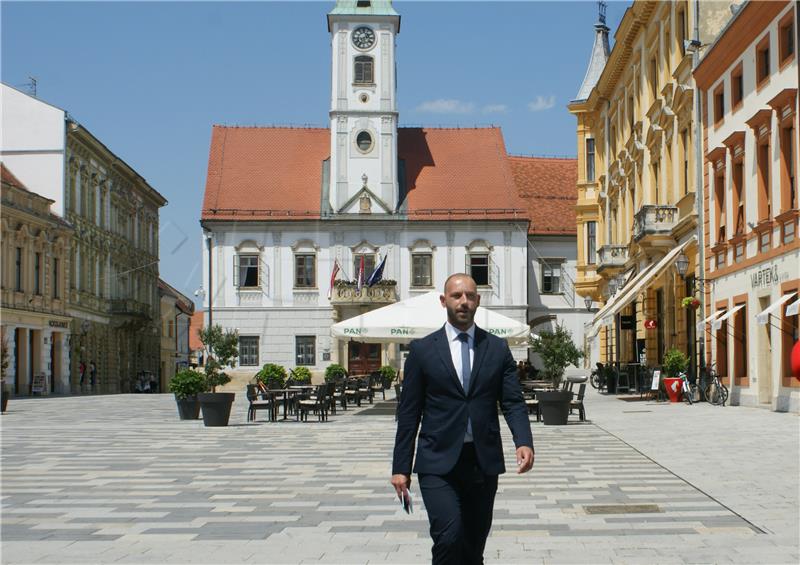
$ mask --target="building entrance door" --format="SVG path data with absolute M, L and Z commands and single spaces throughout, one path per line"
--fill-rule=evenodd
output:
M 374 344 L 358 342 L 348 342 L 348 371 L 350 375 L 361 375 L 368 374 L 379 369 L 381 360 L 381 344 Z
M 757 376 L 758 384 L 758 392 L 759 402 L 763 404 L 769 404 L 772 400 L 772 379 L 771 364 L 772 354 L 771 331 L 772 325 L 768 323 L 764 325 L 758 325 L 760 345 L 758 349 L 758 372 Z M 770 296 L 759 298 L 759 311 L 762 311 L 768 307 L 770 303 Z

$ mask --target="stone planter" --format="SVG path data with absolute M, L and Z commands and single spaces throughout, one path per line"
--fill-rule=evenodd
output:
M 208 427 L 214 427 L 227 426 L 228 424 L 232 405 L 235 398 L 235 393 L 204 393 L 198 394 L 198 399 L 202 412 L 204 425 Z
M 188 397 L 181 399 L 176 398 L 176 402 L 180 420 L 194 420 L 199 419 L 200 411 L 200 404 L 196 395 L 194 396 Z
M 566 425 L 568 419 L 570 402 L 573 397 L 573 392 L 560 390 L 558 391 L 545 391 L 536 393 L 536 397 L 539 402 L 539 409 L 545 426 L 546 425 Z
M 6 412 L 9 399 L 10 395 L 9 391 L 3 388 L 0 392 L 0 408 L 1 408 L 0 412 L 4 413 Z

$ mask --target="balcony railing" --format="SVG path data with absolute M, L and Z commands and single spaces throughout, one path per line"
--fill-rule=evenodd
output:
M 393 303 L 397 301 L 396 281 L 384 280 L 371 287 L 363 286 L 359 292 L 355 283 L 338 281 L 334 287 L 331 296 L 331 304 L 336 305 L 361 304 L 376 304 L 384 305 Z
M 145 317 L 149 315 L 149 305 L 130 299 L 113 299 L 111 302 L 111 313 L 117 315 L 136 316 Z
M 628 247 L 625 245 L 602 245 L 598 251 L 598 259 L 597 268 L 598 272 L 610 268 L 620 268 L 624 266 L 628 259 Z
M 643 205 L 634 217 L 634 228 L 633 232 L 634 240 L 638 242 L 642 239 L 649 236 L 668 236 L 677 222 L 678 216 L 678 209 L 676 206 L 664 205 Z

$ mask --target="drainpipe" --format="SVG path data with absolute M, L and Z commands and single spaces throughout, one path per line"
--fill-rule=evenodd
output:
M 208 275 L 208 323 L 207 327 L 211 327 L 213 324 L 212 310 L 213 294 L 212 265 L 212 240 L 210 232 L 206 239 L 208 254 L 208 264 L 209 268 Z
M 697 224 L 698 262 L 699 277 L 701 281 L 700 310 L 705 318 L 705 270 L 704 209 L 703 205 L 704 199 L 703 173 L 705 166 L 702 149 L 702 137 L 703 127 L 701 106 L 703 102 L 701 94 L 695 81 L 694 85 L 695 95 L 694 109 L 695 113 L 695 148 L 696 170 L 696 193 L 695 206 L 698 220 Z M 699 35 L 699 0 L 694 1 L 694 20 L 692 46 L 692 70 L 696 69 L 699 63 L 700 55 L 699 50 L 701 46 Z M 705 356 L 705 328 L 699 335 L 699 352 L 699 365 L 703 375 L 706 367 Z

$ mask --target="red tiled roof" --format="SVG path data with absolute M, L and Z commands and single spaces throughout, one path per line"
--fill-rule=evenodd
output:
M 198 331 L 204 327 L 204 310 L 196 310 L 190 320 L 189 335 L 189 347 L 191 351 L 194 351 L 203 349 L 203 345 L 200 340 L 198 333 Z
M 533 157 L 523 157 L 511 156 L 509 160 L 520 199 L 523 201 L 531 222 L 529 229 L 529 234 L 546 235 L 571 235 L 576 233 L 577 175 L 577 159 Z
M 6 183 L 14 187 L 24 190 L 29 191 L 29 189 L 18 179 L 15 176 L 1 161 L 0 163 L 0 179 L 2 179 L 2 182 Z
M 213 127 L 207 179 L 202 215 L 202 220 L 249 219 L 311 219 L 320 217 L 322 170 L 323 161 L 330 156 L 330 131 L 320 128 Z M 408 218 L 415 220 L 483 218 L 493 219 L 526 218 L 525 204 L 519 199 L 500 128 L 454 129 L 398 128 L 398 154 L 405 163 Z

